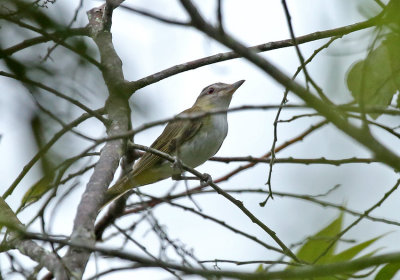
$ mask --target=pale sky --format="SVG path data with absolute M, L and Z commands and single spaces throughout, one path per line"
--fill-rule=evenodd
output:
M 167 25 L 118 8 L 114 13 L 112 30 L 114 45 L 123 62 L 125 79 L 134 80 L 175 65 L 228 50 L 194 29 Z M 247 80 L 235 94 L 231 106 L 279 104 L 285 89 L 243 59 L 237 59 L 182 73 L 140 90 L 132 98 L 132 103 L 151 104 L 151 111 L 144 115 L 133 112 L 133 127 L 146 122 L 170 117 L 191 106 L 203 87 L 216 82 L 232 83 L 242 79 Z M 344 203 L 347 207 L 361 212 L 373 205 L 396 180 L 392 171 L 381 165 L 314 166 L 278 164 L 273 168 L 273 190 L 304 194 L 321 194 L 339 183 L 343 186 L 325 199 L 337 203 Z M 187 245 L 187 249 L 192 249 L 198 259 L 273 260 L 277 255 L 213 223 L 178 209 L 164 205 L 154 209 L 154 214 L 165 228 L 171 238 Z M 0 133 L 3 137 L 0 141 L 0 181 L 3 189 L 7 188 L 35 153 L 35 147 L 23 140 L 30 138 L 29 127 L 23 127 L 35 106 L 26 90 L 17 86 L 15 82 L 0 77 Z M 339 214 L 338 210 L 324 208 L 297 200 L 277 197 L 263 208 L 257 204 L 264 199 L 263 195 L 236 195 L 254 214 L 274 230 L 286 244 L 295 243 L 314 233 L 328 224 Z M 223 9 L 225 30 L 249 46 L 276 40 L 289 39 L 289 35 L 281 2 L 256 0 L 245 1 L 225 0 Z M 362 31 L 335 42 L 330 49 L 322 52 L 308 68 L 312 76 L 335 102 L 351 101 L 345 82 L 345 73 L 350 65 L 365 55 L 365 47 L 369 39 Z M 271 149 L 275 111 L 257 111 L 232 112 L 229 116 L 229 133 L 217 156 L 260 156 Z M 364 20 L 362 1 L 347 1 L 294 0 L 288 1 L 296 36 L 342 26 Z M 367 157 L 368 153 L 331 125 L 276 156 L 304 158 L 324 157 L 328 158 Z M 204 212 L 250 232 L 270 244 L 276 245 L 243 214 L 221 196 L 210 194 L 194 197 Z M 265 188 L 269 167 L 265 163 L 260 165 L 220 185 L 224 188 Z M 154 0 L 125 1 L 126 4 L 168 17 L 185 20 L 186 16 L 178 1 Z M 83 190 L 83 186 L 56 211 L 52 233 L 70 234 L 77 204 Z M 262 54 L 291 76 L 299 65 L 294 48 L 287 48 Z M 344 237 L 364 241 L 394 229 L 384 224 L 363 222 Z M 296 122 L 279 124 L 278 145 L 302 132 L 321 118 L 305 118 Z M 90 91 L 105 97 L 105 87 L 94 83 L 100 74 L 93 70 L 93 80 L 80 80 L 79 76 L 64 82 L 78 89 L 92 100 Z M 142 269 L 136 271 L 111 274 L 107 279 L 119 279 L 130 276 L 140 279 L 168 279 L 172 276 L 159 269 Z M 39 169 L 33 169 L 7 202 L 16 210 L 23 192 L 40 177 Z M 208 162 L 197 169 L 217 178 L 239 165 Z M 380 208 L 373 212 L 374 215 L 395 219 L 399 209 L 396 194 Z M 144 235 L 149 228 L 142 226 L 133 235 L 157 256 L 157 250 L 154 245 L 158 241 L 153 234 Z M 161 126 L 142 132 L 134 138 L 137 143 L 149 146 L 162 130 Z M 215 21 L 215 0 L 195 1 L 206 18 Z M 63 16 L 70 19 L 79 1 L 60 1 L 54 7 L 50 5 L 49 12 L 56 11 L 59 6 L 63 6 Z M 166 180 L 143 188 L 143 192 L 163 195 L 173 182 Z M 94 120 L 79 129 L 96 137 L 102 136 L 104 132 Z M 77 27 L 87 23 L 85 11 L 100 4 L 96 1 L 84 1 L 84 6 L 79 14 Z M 377 242 L 376 248 L 386 246 L 382 253 L 400 237 L 398 230 Z M 322 40 L 300 46 L 306 59 L 327 40 Z M 137 217 L 129 216 L 117 222 L 121 226 L 130 224 Z M 93 261 L 85 272 L 85 277 L 93 276 L 94 268 Z M 227 268 L 255 270 L 256 266 L 237 267 L 232 265 Z M 193 203 L 186 199 L 177 201 L 193 208 Z M 345 224 L 351 223 L 356 217 L 345 215 Z M 140 252 L 139 248 L 129 245 L 124 249 Z M 282 120 L 291 116 L 291 110 L 282 114 Z M 289 96 L 290 104 L 296 104 L 297 98 Z M 31 214 L 23 212 L 20 219 L 29 218 Z M 71 148 L 76 149 L 82 142 L 73 142 Z M 106 268 L 107 260 L 99 263 L 102 270 Z M 100 108 L 103 104 L 97 100 L 93 108 Z M 178 186 L 184 191 L 184 183 Z M 383 135 L 382 140 L 390 139 Z

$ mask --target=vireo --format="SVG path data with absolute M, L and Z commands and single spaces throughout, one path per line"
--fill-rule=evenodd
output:
M 181 161 L 187 165 L 194 168 L 202 164 L 217 153 L 221 146 L 228 132 L 227 113 L 225 113 L 207 115 L 201 118 L 189 119 L 180 120 L 168 123 L 161 135 L 155 141 L 150 147 L 176 157 Z M 173 167 L 172 163 L 147 151 L 137 162 L 128 173 L 107 190 L 106 194 L 105 205 L 116 198 L 133 188 L 153 183 L 181 173 L 180 171 Z M 232 84 L 216 83 L 208 86 L 203 89 L 192 107 L 177 115 L 181 117 L 188 117 L 215 110 L 224 110 L 228 109 L 234 92 L 244 83 L 244 79 Z

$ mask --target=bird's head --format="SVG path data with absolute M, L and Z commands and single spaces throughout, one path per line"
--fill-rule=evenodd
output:
M 207 110 L 214 109 L 227 109 L 231 101 L 233 93 L 245 82 L 245 80 L 241 80 L 233 84 L 217 83 L 208 86 L 204 88 L 198 97 L 194 105 L 199 106 Z

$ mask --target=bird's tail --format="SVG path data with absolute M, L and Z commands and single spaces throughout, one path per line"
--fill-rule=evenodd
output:
M 110 188 L 106 191 L 104 202 L 101 208 L 99 209 L 101 210 L 110 203 L 114 201 L 123 195 L 128 191 L 133 188 L 137 186 L 134 181 L 128 176 L 124 176 L 119 180 Z

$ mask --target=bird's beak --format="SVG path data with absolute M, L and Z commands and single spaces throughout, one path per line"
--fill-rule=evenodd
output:
M 245 81 L 246 80 L 241 80 L 239 81 L 234 83 L 228 86 L 227 91 L 228 92 L 231 94 L 233 94 Z

